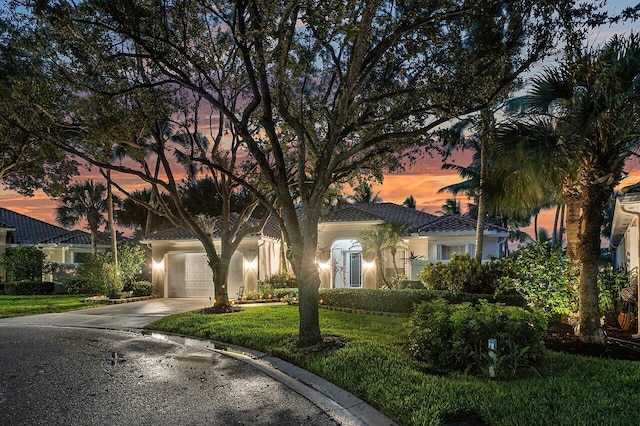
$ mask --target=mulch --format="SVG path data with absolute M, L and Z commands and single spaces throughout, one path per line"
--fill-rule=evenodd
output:
M 571 325 L 564 323 L 550 323 L 544 337 L 545 347 L 554 351 L 599 358 L 640 361 L 640 339 L 634 339 L 632 336 L 636 331 L 624 331 L 615 327 L 604 327 L 606 338 L 605 344 L 591 344 L 582 342 L 578 336 L 575 336 L 573 328 Z

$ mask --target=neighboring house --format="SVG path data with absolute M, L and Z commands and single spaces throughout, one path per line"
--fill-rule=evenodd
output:
M 639 231 L 640 209 L 640 193 L 631 193 L 617 199 L 616 201 L 612 225 L 610 241 L 610 246 L 613 256 L 612 260 L 614 268 L 627 267 L 632 276 L 638 276 L 638 268 L 640 264 L 640 238 Z
M 403 225 L 407 231 L 397 249 L 396 262 L 399 274 L 414 279 L 426 263 L 449 260 L 453 253 L 475 255 L 475 220 L 457 215 L 437 216 L 391 203 L 350 204 L 326 215 L 321 219 L 318 229 L 318 265 L 322 288 L 375 288 L 377 280 L 375 266 L 371 259 L 363 258 L 362 247 L 359 241 L 361 231 L 373 229 L 376 224 L 395 222 Z M 208 297 L 213 295 L 212 274 L 202 245 L 191 232 L 181 227 L 146 235 L 142 243 L 151 246 L 154 267 L 153 280 L 155 293 L 165 297 Z M 257 291 L 260 280 L 280 271 L 283 260 L 280 238 L 281 234 L 274 221 L 269 221 L 263 233 L 245 238 L 234 256 L 230 270 L 228 295 L 232 299 L 236 297 L 241 286 L 247 291 Z M 507 237 L 507 229 L 486 223 L 484 233 L 483 258 L 500 257 Z M 386 259 L 385 266 L 386 275 L 393 275 L 395 271 L 392 259 Z
M 0 255 L 5 252 L 7 247 L 28 246 L 34 246 L 40 248 L 47 256 L 47 260 L 58 264 L 65 265 L 82 263 L 82 258 L 91 252 L 91 239 L 89 233 L 78 230 L 71 231 L 48 223 L 4 208 L 0 208 Z M 100 239 L 98 248 L 102 250 L 110 249 L 109 243 Z M 54 277 L 50 275 L 43 278 L 53 282 Z M 4 273 L 1 278 L 4 279 Z

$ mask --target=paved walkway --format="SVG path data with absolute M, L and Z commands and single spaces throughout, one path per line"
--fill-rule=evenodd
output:
M 347 425 L 395 425 L 391 420 L 358 398 L 318 376 L 264 353 L 241 347 L 196 339 L 162 335 L 161 333 L 153 333 L 157 339 L 169 341 L 179 345 L 213 352 L 233 358 L 261 371 L 306 398 L 338 424 Z M 49 327 L 56 329 L 60 327 L 94 328 L 114 330 L 138 331 L 148 324 L 162 317 L 203 308 L 209 306 L 209 299 L 153 299 L 144 301 L 106 306 L 70 312 L 0 319 L 0 332 L 18 327 L 30 328 Z M 0 391 L 0 403 L 3 397 Z

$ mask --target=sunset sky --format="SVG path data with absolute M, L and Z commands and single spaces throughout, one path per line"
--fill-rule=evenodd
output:
M 437 191 L 444 186 L 461 181 L 456 173 L 440 169 L 443 161 L 438 157 L 426 157 L 400 175 L 386 175 L 383 184 L 375 186 L 375 190 L 384 201 L 401 204 L 410 194 L 417 200 L 418 208 L 433 213 L 439 211 L 447 198 L 451 198 L 450 194 L 438 194 Z M 36 192 L 33 197 L 23 197 L 16 193 L 0 188 L 0 206 L 55 224 L 54 211 L 57 203 L 49 198 L 41 192 Z M 639 32 L 640 23 L 636 22 L 616 26 L 600 28 L 591 35 L 590 43 L 594 45 L 609 38 L 614 33 L 620 33 Z M 623 181 L 621 186 L 626 186 L 640 181 L 640 165 L 634 163 L 628 167 L 629 176 Z M 611 5 L 609 9 L 613 11 L 618 11 L 637 2 L 630 0 L 610 0 Z M 553 222 L 553 210 L 542 213 L 540 220 L 540 226 L 550 230 Z M 84 172 L 80 179 L 92 178 L 99 181 L 96 171 L 90 173 Z M 467 165 L 470 157 L 468 154 L 457 158 L 458 164 Z M 553 65 L 552 59 L 537 65 L 533 72 L 545 66 Z M 143 183 L 130 179 L 128 187 L 143 187 Z M 462 204 L 463 211 L 466 210 L 467 200 L 459 195 L 458 200 Z M 531 234 L 531 229 L 524 229 Z

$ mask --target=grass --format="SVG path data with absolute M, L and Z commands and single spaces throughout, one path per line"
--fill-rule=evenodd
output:
M 548 352 L 536 372 L 527 369 L 520 379 L 509 381 L 490 381 L 459 373 L 444 375 L 433 374 L 428 366 L 414 360 L 405 349 L 407 319 L 370 316 L 320 310 L 322 334 L 340 336 L 348 340 L 346 346 L 330 353 L 302 354 L 294 348 L 298 325 L 297 307 L 252 307 L 238 313 L 215 315 L 188 313 L 168 317 L 149 325 L 151 329 L 184 334 L 246 346 L 267 352 L 310 370 L 357 395 L 403 425 L 435 425 L 461 418 L 476 418 L 493 425 L 579 424 L 584 425 L 640 425 L 640 362 L 605 360 Z
M 0 318 L 14 317 L 47 313 L 54 313 L 89 308 L 99 306 L 99 304 L 87 302 L 83 302 L 84 296 L 74 295 L 58 295 L 36 296 L 16 296 L 0 295 Z

